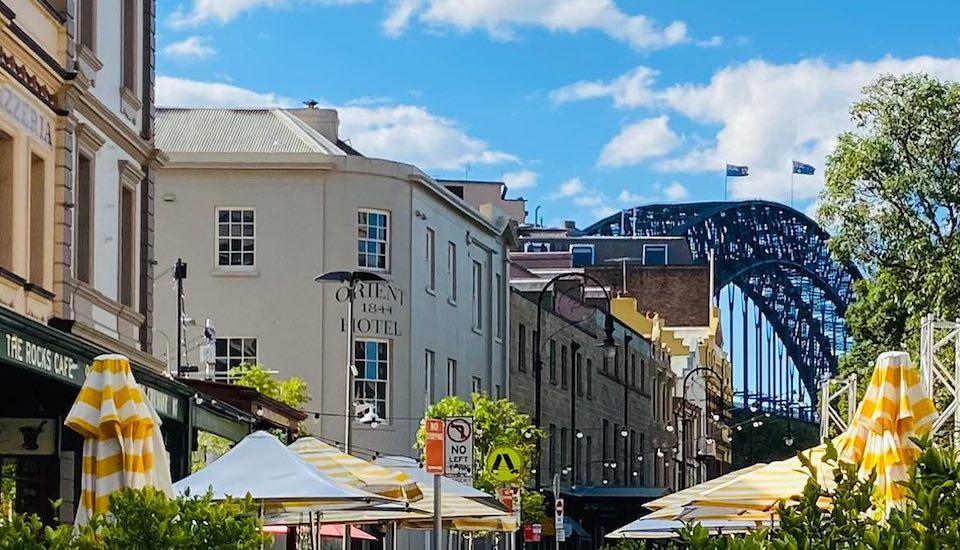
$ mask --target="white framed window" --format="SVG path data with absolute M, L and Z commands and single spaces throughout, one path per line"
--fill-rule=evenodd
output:
M 218 207 L 216 211 L 217 225 L 217 269 L 227 271 L 247 271 L 255 269 L 255 209 L 246 207 Z
M 354 359 L 357 370 L 357 375 L 354 379 L 354 401 L 372 405 L 378 416 L 383 419 L 387 419 L 390 364 L 390 358 L 389 341 L 380 339 L 356 339 L 354 349 Z
M 358 266 L 369 270 L 380 271 L 389 271 L 389 241 L 390 237 L 389 222 L 389 213 L 377 210 L 361 209 L 358 212 Z
M 222 337 L 215 340 L 215 370 L 217 374 L 217 378 L 226 377 L 226 373 L 232 368 L 247 364 L 254 365 L 258 363 L 258 339 L 254 337 Z
M 595 262 L 595 249 L 593 244 L 572 244 L 569 248 L 571 255 L 573 267 L 581 267 L 593 265 Z
M 427 227 L 426 231 L 425 242 L 425 256 L 427 267 L 427 289 L 430 291 L 434 291 L 436 287 L 436 261 L 435 238 L 435 233 L 433 229 Z
M 482 381 L 480 377 L 473 376 L 471 383 L 471 393 L 480 393 L 482 390 Z
M 457 375 L 457 360 L 448 357 L 447 364 L 447 395 L 449 396 L 456 395 Z
M 643 244 L 643 265 L 660 266 L 668 264 L 668 258 L 667 245 L 663 244 Z
M 456 302 L 458 293 L 457 276 L 457 247 L 455 243 L 450 241 L 447 248 L 447 273 L 449 293 L 449 300 L 454 303 Z
M 549 243 L 541 242 L 525 242 L 524 245 L 524 252 L 550 252 L 550 247 Z
M 474 260 L 472 272 L 472 296 L 473 328 L 479 331 L 482 327 L 483 316 L 482 291 L 482 264 Z
M 433 350 L 425 349 L 424 366 L 425 375 L 424 382 L 425 406 L 429 406 L 434 403 L 435 397 L 434 391 L 435 383 L 435 354 Z

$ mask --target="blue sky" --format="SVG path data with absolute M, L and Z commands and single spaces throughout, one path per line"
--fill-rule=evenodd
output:
M 723 163 L 749 164 L 752 176 L 730 181 L 732 197 L 791 201 L 789 163 L 793 158 L 816 166 L 816 176 L 796 176 L 796 206 L 813 213 L 825 159 L 837 133 L 849 128 L 847 109 L 863 85 L 883 72 L 930 71 L 944 78 L 960 79 L 958 4 L 932 1 L 920 8 L 901 2 L 727 2 L 643 2 L 616 0 L 198 0 L 158 2 L 158 101 L 166 105 L 297 105 L 307 97 L 341 109 L 342 135 L 363 153 L 411 162 L 434 176 L 508 179 L 512 195 L 530 199 L 530 212 L 538 203 L 547 224 L 573 218 L 582 226 L 621 208 L 652 202 L 723 199 Z

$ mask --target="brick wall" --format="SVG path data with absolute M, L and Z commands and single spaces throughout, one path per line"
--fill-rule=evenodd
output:
M 637 299 L 638 309 L 642 312 L 649 311 L 659 313 L 669 326 L 704 326 L 708 324 L 708 309 L 710 286 L 708 266 L 649 266 L 627 265 L 627 287 L 629 294 Z M 589 274 L 616 289 L 622 288 L 622 268 L 618 266 L 594 266 L 586 269 Z

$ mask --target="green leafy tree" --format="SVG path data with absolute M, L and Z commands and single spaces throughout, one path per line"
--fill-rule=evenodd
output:
M 960 182 L 960 84 L 941 81 L 923 74 L 898 76 L 883 76 L 864 89 L 862 98 L 850 109 L 856 130 L 839 135 L 837 146 L 827 160 L 826 179 L 818 216 L 833 232 L 829 248 L 839 260 L 855 262 L 867 277 L 856 285 L 857 299 L 845 316 L 857 344 L 841 368 L 866 373 L 878 352 L 906 345 L 915 351 L 920 316 L 929 312 L 952 320 L 960 315 Z
M 535 459 L 537 437 L 544 437 L 544 432 L 533 425 L 529 416 L 519 412 L 515 403 L 507 399 L 492 400 L 484 393 L 473 393 L 469 403 L 456 396 L 448 396 L 427 408 L 424 418 L 446 418 L 462 416 L 472 417 L 474 422 L 475 483 L 476 487 L 493 494 L 499 485 L 484 465 L 485 458 L 492 449 L 499 446 L 510 446 L 518 451 L 522 459 L 521 476 L 518 482 L 522 486 L 530 479 L 530 471 Z M 521 513 L 523 522 L 538 522 L 546 518 L 542 495 L 534 492 L 524 492 L 521 498 Z M 422 421 L 417 433 L 415 447 L 423 449 L 425 429 Z
M 278 379 L 270 372 L 259 365 L 245 364 L 230 369 L 228 373 L 236 385 L 254 388 L 262 394 L 293 407 L 298 408 L 311 399 L 306 382 L 297 376 L 284 379 Z

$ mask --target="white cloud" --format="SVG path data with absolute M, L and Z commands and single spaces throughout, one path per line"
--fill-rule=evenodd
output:
M 717 35 L 714 35 L 707 39 L 694 41 L 698 47 L 711 48 L 722 46 L 724 41 L 722 37 Z
M 655 100 L 655 94 L 652 87 L 659 72 L 646 66 L 639 66 L 629 72 L 616 78 L 610 82 L 596 81 L 579 81 L 557 89 L 550 92 L 549 97 L 554 104 L 560 104 L 573 101 L 610 97 L 617 108 L 632 108 L 649 105 Z
M 673 181 L 662 189 L 663 196 L 670 201 L 682 201 L 687 199 L 691 196 L 688 190 L 681 182 Z
M 297 102 L 274 93 L 260 93 L 229 84 L 198 81 L 166 76 L 158 76 L 156 84 L 157 106 L 178 107 L 276 107 L 293 105 Z
M 166 56 L 173 58 L 188 60 L 201 60 L 206 59 L 212 56 L 216 53 L 216 49 L 206 44 L 207 40 L 205 37 L 195 36 L 191 36 L 183 40 L 171 43 L 162 49 L 162 53 Z
M 618 167 L 638 164 L 648 159 L 662 156 L 671 152 L 680 144 L 681 140 L 668 126 L 668 119 L 665 115 L 631 124 L 625 127 L 605 145 L 599 157 L 598 165 L 608 167 Z
M 802 161 L 817 167 L 816 176 L 794 176 L 794 195 L 799 201 L 816 197 L 822 188 L 824 163 L 839 133 L 852 128 L 848 108 L 860 97 L 862 88 L 882 74 L 925 72 L 945 79 L 960 80 L 960 58 L 938 58 L 923 56 L 905 59 L 889 57 L 874 61 L 858 61 L 836 64 L 817 59 L 807 59 L 787 64 L 776 64 L 756 59 L 715 71 L 708 83 L 684 83 L 657 89 L 648 68 L 642 66 L 608 82 L 583 81 L 558 89 L 550 96 L 557 102 L 608 96 L 615 107 L 647 108 L 679 114 L 701 127 L 700 132 L 685 133 L 688 145 L 681 154 L 660 160 L 653 166 L 662 172 L 675 173 L 721 172 L 725 163 L 750 165 L 750 177 L 729 179 L 731 198 L 763 198 L 786 201 L 791 197 L 790 160 Z M 631 165 L 665 153 L 643 146 L 644 140 L 655 134 L 656 126 L 643 133 L 629 125 L 608 143 L 601 154 L 601 165 Z M 665 134 L 669 129 L 664 125 L 660 130 Z
M 648 197 L 635 193 L 634 193 L 627 189 L 622 189 L 617 198 L 620 203 L 631 205 L 647 202 Z
M 310 3 L 322 5 L 344 5 L 368 2 L 370 0 L 193 0 L 191 7 L 185 11 L 181 5 L 169 18 L 169 24 L 175 28 L 194 27 L 208 23 L 228 23 L 245 12 L 262 8 L 284 8 L 296 3 Z
M 521 170 L 519 171 L 505 173 L 503 176 L 503 181 L 510 190 L 518 190 L 530 188 L 536 186 L 538 178 L 538 173 L 528 170 Z
M 554 193 L 553 198 L 561 198 L 573 196 L 583 192 L 585 188 L 584 184 L 580 178 L 571 178 L 560 185 L 556 193 Z
M 496 164 L 517 162 L 517 158 L 513 155 L 490 148 L 485 141 L 470 135 L 453 121 L 431 113 L 425 107 L 401 104 L 397 105 L 360 106 L 354 105 L 337 106 L 340 116 L 340 135 L 367 156 L 390 159 L 410 163 L 424 169 L 458 170 L 467 164 Z M 160 75 L 157 80 L 157 104 L 161 106 L 196 107 L 288 107 L 297 105 L 296 101 L 272 92 L 262 93 L 228 84 L 196 81 Z
M 452 28 L 463 32 L 477 30 L 486 31 L 493 39 L 510 40 L 518 27 L 532 26 L 541 27 L 551 31 L 572 33 L 587 30 L 599 31 L 638 50 L 656 50 L 689 41 L 685 23 L 676 20 L 663 27 L 644 15 L 632 15 L 625 12 L 612 0 L 392 0 L 384 27 L 387 34 L 395 36 L 403 33 L 414 18 L 434 28 Z

